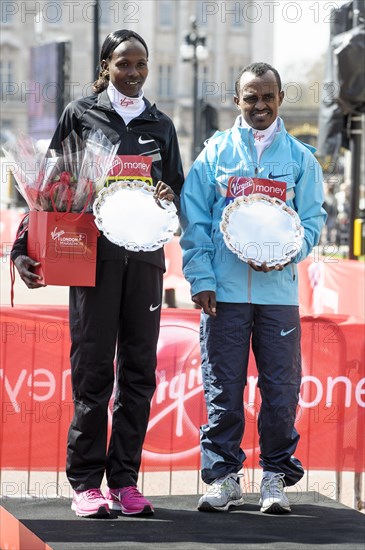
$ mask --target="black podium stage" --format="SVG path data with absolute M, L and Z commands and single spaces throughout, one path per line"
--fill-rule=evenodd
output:
M 201 513 L 196 510 L 198 496 L 160 496 L 152 498 L 155 508 L 155 515 L 147 518 L 130 518 L 116 514 L 110 519 L 89 519 L 77 518 L 70 508 L 70 501 L 63 499 L 40 500 L 2 499 L 1 505 L 54 550 L 110 550 L 117 549 L 142 550 L 273 550 L 364 550 L 365 534 L 365 515 L 314 492 L 302 493 L 292 506 L 292 514 L 276 516 L 259 513 L 258 494 L 246 494 L 247 504 L 228 513 Z

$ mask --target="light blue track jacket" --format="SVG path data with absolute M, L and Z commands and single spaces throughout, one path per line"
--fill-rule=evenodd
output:
M 190 284 L 192 295 L 208 290 L 215 291 L 217 301 L 235 303 L 298 305 L 298 280 L 296 263 L 304 259 L 318 243 L 320 234 L 327 215 L 322 207 L 324 199 L 322 171 L 312 152 L 314 148 L 301 142 L 288 134 L 280 118 L 280 128 L 270 146 L 264 150 L 258 163 L 252 130 L 236 125 L 224 132 L 216 132 L 194 163 L 184 184 L 181 197 L 181 221 L 182 229 L 181 244 L 183 252 L 183 273 Z M 287 182 L 287 204 L 297 212 L 305 231 L 303 247 L 292 262 L 281 271 L 256 272 L 227 248 L 219 227 L 223 210 L 226 205 L 227 183 L 230 176 L 240 176 L 265 178 Z

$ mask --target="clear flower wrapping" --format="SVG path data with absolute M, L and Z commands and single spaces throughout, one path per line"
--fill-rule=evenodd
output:
M 91 211 L 93 202 L 99 190 L 103 187 L 120 143 L 112 144 L 100 129 L 91 131 L 87 139 L 83 141 L 73 130 L 62 142 L 62 154 L 50 149 L 45 153 L 39 150 L 35 140 L 29 136 L 20 135 L 13 141 L 5 144 L 3 151 L 9 167 L 15 178 L 17 188 L 28 204 L 30 210 L 68 212 L 82 212 Z

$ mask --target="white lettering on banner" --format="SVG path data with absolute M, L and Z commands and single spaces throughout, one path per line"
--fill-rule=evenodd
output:
M 355 393 L 355 397 L 356 401 L 360 406 L 365 407 L 365 378 L 361 379 L 356 386 Z M 363 398 L 361 397 L 364 396 Z
M 57 231 L 58 228 L 56 227 L 52 230 L 51 235 L 53 240 L 59 240 L 59 238 L 66 232 L 63 230 Z
M 241 181 L 242 178 L 233 178 L 232 180 L 231 187 L 231 191 L 233 196 L 237 197 L 242 195 L 245 189 L 246 189 L 253 186 L 253 184 L 252 180 L 248 179 L 248 180 Z
M 260 193 L 262 193 L 268 195 L 279 195 L 283 196 L 284 192 L 285 194 L 287 190 L 279 187 L 271 186 L 266 185 L 256 184 L 255 188 L 255 192 Z
M 35 369 L 34 373 L 29 376 L 28 380 L 27 385 L 33 389 L 37 387 L 43 387 L 48 388 L 48 392 L 43 395 L 38 395 L 33 392 L 35 391 L 30 391 L 29 394 L 30 397 L 37 401 L 45 401 L 50 399 L 54 395 L 56 386 L 56 382 L 54 374 L 48 369 L 40 368 L 42 369 Z M 43 375 L 49 380 L 37 380 L 35 377 Z
M 61 238 L 62 243 L 66 244 L 70 243 L 72 244 L 77 243 L 81 240 L 81 236 L 80 235 L 77 237 L 66 237 L 62 239 Z
M 361 407 L 365 407 L 365 401 L 361 396 L 365 394 L 365 390 L 363 388 L 365 384 L 365 378 L 360 379 L 354 389 L 351 379 L 345 376 L 340 376 L 336 377 L 327 377 L 326 382 L 326 396 L 325 403 L 333 403 L 333 391 L 336 385 L 340 383 L 344 383 L 345 395 L 345 399 L 343 404 L 346 408 L 350 408 L 352 404 L 353 393 L 357 405 Z M 309 408 L 317 406 L 323 399 L 324 391 L 325 389 L 322 382 L 318 377 L 311 375 L 307 375 L 302 377 L 301 389 L 301 393 L 299 401 L 299 405 L 304 408 Z M 315 385 L 316 391 L 314 398 L 309 401 L 305 401 L 303 397 L 303 386 L 310 383 Z
M 183 372 L 173 377 L 170 382 L 163 380 L 157 387 L 157 396 L 156 403 L 161 403 L 168 398 L 174 401 L 151 419 L 148 426 L 148 430 L 152 429 L 157 423 L 175 409 L 177 410 L 175 435 L 180 438 L 183 434 L 183 420 L 186 413 L 184 403 L 202 391 L 201 368 L 189 370 L 188 384 L 186 374 Z M 161 384 L 161 392 L 159 387 Z
M 67 386 L 66 383 L 66 379 L 69 377 L 71 377 L 71 369 L 67 369 L 62 372 L 62 380 L 61 385 L 62 389 L 61 400 L 64 401 L 66 400 L 66 390 Z
M 332 404 L 334 391 L 339 384 L 345 391 L 343 406 L 349 409 L 353 404 L 353 399 L 359 407 L 365 408 L 365 378 L 361 378 L 356 384 L 347 376 L 327 377 L 323 382 L 317 377 L 313 375 L 307 375 L 302 378 L 300 401 L 299 405 L 304 408 L 311 408 L 322 402 Z M 149 429 L 155 425 L 171 411 L 177 408 L 178 414 L 178 420 L 176 426 L 176 435 L 182 435 L 182 420 L 184 413 L 184 403 L 197 394 L 202 391 L 201 368 L 190 369 L 188 373 L 182 372 L 176 375 L 169 381 L 164 378 L 157 385 L 154 399 L 157 406 L 169 399 L 173 402 L 151 419 Z M 26 387 L 33 389 L 27 394 L 36 401 L 52 400 L 58 391 L 56 377 L 51 370 L 41 368 L 29 373 L 26 369 L 22 369 L 15 380 L 11 382 L 8 376 L 4 373 L 4 369 L 0 369 L 0 380 L 4 381 L 5 392 L 15 411 L 20 412 L 18 399 L 21 392 Z M 257 377 L 248 375 L 247 382 L 248 399 L 246 403 L 254 403 L 257 392 Z M 61 382 L 61 401 L 65 401 L 68 386 L 67 381 L 70 375 L 70 369 L 62 371 Z M 315 387 L 315 396 L 309 401 L 304 399 L 303 394 L 306 390 L 305 386 L 310 384 Z M 47 388 L 48 392 L 42 395 L 35 392 L 33 388 L 42 388 Z
M 4 380 L 4 384 L 5 392 L 15 412 L 20 414 L 21 408 L 19 400 L 21 390 L 23 390 L 27 387 L 32 389 L 42 387 L 48 387 L 48 392 L 44 395 L 38 394 L 33 391 L 28 391 L 28 396 L 35 401 L 42 401 L 51 400 L 57 393 L 57 384 L 56 379 L 52 371 L 48 369 L 37 369 L 29 373 L 26 369 L 22 369 L 19 374 L 14 386 L 12 387 L 10 381 L 4 371 L 4 369 L 0 369 L 0 380 Z M 61 381 L 62 385 L 61 392 L 62 397 L 61 401 L 66 401 L 66 380 L 70 373 L 69 369 L 62 373 Z M 42 375 L 49 380 L 36 379 L 34 378 Z M 21 396 L 22 403 L 24 400 L 23 396 Z M 3 399 L 4 403 L 7 399 Z
M 152 156 L 130 155 L 120 155 L 115 158 L 111 169 L 109 173 L 109 177 L 115 178 L 119 176 L 123 176 L 142 177 L 150 177 L 151 173 L 151 167 L 153 160 Z
M 125 162 L 125 160 L 122 164 L 122 167 L 127 170 L 134 169 L 143 169 L 141 170 L 146 171 L 149 169 L 149 165 L 143 162 Z
M 84 233 L 72 232 L 67 233 L 63 230 L 58 230 L 56 226 L 51 232 L 51 236 L 53 240 L 58 242 L 62 246 L 72 246 L 76 245 L 81 246 L 83 245 L 84 241 L 86 241 L 86 236 Z
M 175 399 L 184 396 L 184 388 L 186 387 L 190 390 L 197 385 L 201 385 L 202 383 L 201 368 L 193 369 L 189 370 L 188 382 L 186 386 L 186 373 L 183 372 L 173 377 L 169 383 L 165 378 L 165 374 L 162 378 L 162 381 L 157 384 L 156 393 L 156 403 L 159 404 L 166 400 L 168 395 L 171 399 Z M 180 391 L 176 392 L 176 388 L 180 388 Z M 170 391 L 165 391 L 168 387 Z
M 7 377 L 4 373 L 3 369 L 0 369 L 0 378 L 5 380 L 4 381 L 5 390 L 16 413 L 20 413 L 20 407 L 17 401 L 18 396 L 24 380 L 27 374 L 26 369 L 22 369 L 15 384 L 14 388 L 12 388 L 9 381 Z

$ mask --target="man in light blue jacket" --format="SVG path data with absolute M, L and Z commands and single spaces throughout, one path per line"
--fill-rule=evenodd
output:
M 300 438 L 294 426 L 301 382 L 300 328 L 297 270 L 296 264 L 307 256 L 318 242 L 325 219 L 322 173 L 311 147 L 302 143 L 287 133 L 278 112 L 284 97 L 279 73 L 267 63 L 253 63 L 241 71 L 237 78 L 235 101 L 240 113 L 231 129 L 215 134 L 193 164 L 182 191 L 181 210 L 183 262 L 184 275 L 191 285 L 192 300 L 202 308 L 201 327 L 201 347 L 203 382 L 208 415 L 208 423 L 201 427 L 201 456 L 202 480 L 211 486 L 199 500 L 198 509 L 202 511 L 225 511 L 244 502 L 238 474 L 246 457 L 240 446 L 244 431 L 243 391 L 246 384 L 248 360 L 251 339 L 258 372 L 258 381 L 262 402 L 258 419 L 260 443 L 260 464 L 263 469 L 260 504 L 263 513 L 286 513 L 292 511 L 283 487 L 293 485 L 301 479 L 304 473 L 301 462 L 293 456 Z M 304 230 L 303 245 L 291 262 L 285 265 L 278 264 L 270 267 L 265 263 L 243 262 L 226 247 L 220 227 L 222 213 L 227 203 L 229 180 L 232 176 L 262 178 L 283 182 L 286 189 L 286 203 L 298 213 Z

